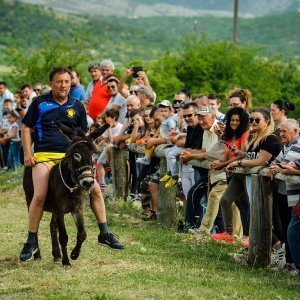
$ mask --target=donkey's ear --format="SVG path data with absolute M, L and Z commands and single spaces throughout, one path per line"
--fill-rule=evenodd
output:
M 94 140 L 103 134 L 110 126 L 109 124 L 104 124 L 102 127 L 98 128 L 89 135 L 90 139 L 93 140 Z
M 56 121 L 55 123 L 66 137 L 67 137 L 68 140 L 72 141 L 75 136 L 76 136 L 76 132 L 72 130 L 72 129 L 67 126 L 63 125 L 60 121 Z

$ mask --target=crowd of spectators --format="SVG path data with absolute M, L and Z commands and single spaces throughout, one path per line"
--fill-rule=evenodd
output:
M 268 167 L 273 186 L 273 221 L 272 244 L 273 250 L 272 265 L 279 266 L 281 271 L 289 272 L 299 276 L 300 262 L 300 184 L 293 185 L 273 178 L 276 173 L 288 175 L 300 175 L 300 149 L 299 124 L 297 120 L 288 118 L 288 113 L 296 108 L 294 104 L 281 100 L 274 100 L 270 105 L 270 110 L 265 108 L 252 108 L 252 95 L 247 89 L 237 88 L 227 92 L 226 106 L 215 93 L 191 95 L 187 88 L 174 92 L 174 100 L 159 99 L 159 91 L 154 91 L 145 72 L 139 66 L 127 69 L 121 79 L 114 75 L 114 63 L 110 60 L 105 60 L 100 63 L 92 63 L 87 67 L 92 79 L 85 90 L 81 83 L 79 72 L 72 70 L 72 87 L 70 95 L 85 104 L 90 132 L 108 122 L 110 128 L 95 143 L 95 155 L 94 159 L 98 180 L 102 193 L 106 192 L 111 170 L 111 147 L 126 149 L 130 143 L 145 148 L 145 156 L 139 157 L 131 151 L 127 152 L 128 181 L 130 182 L 130 198 L 141 201 L 142 209 L 142 220 L 147 221 L 155 221 L 159 213 L 159 187 L 162 183 L 167 188 L 176 188 L 176 195 L 183 206 L 184 221 L 178 226 L 178 231 L 196 235 L 203 240 L 212 239 L 233 244 L 240 241 L 245 248 L 249 246 L 250 207 L 252 199 L 249 176 L 234 173 L 235 168 Z M 48 86 L 41 83 L 21 85 L 20 90 L 11 94 L 5 82 L 0 81 L 0 121 L 1 163 L 2 171 L 15 170 L 22 165 L 22 151 L 21 140 L 22 118 L 35 97 L 42 96 L 46 97 L 51 91 Z M 165 152 L 167 163 L 167 172 L 160 175 L 159 158 L 154 156 L 155 147 L 162 144 L 166 145 Z M 209 161 L 209 169 L 190 165 L 191 160 Z M 220 111 L 222 103 L 224 114 Z

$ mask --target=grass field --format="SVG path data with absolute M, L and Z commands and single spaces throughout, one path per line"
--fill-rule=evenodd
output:
M 259 270 L 241 266 L 232 260 L 228 253 L 240 250 L 236 247 L 213 243 L 200 243 L 188 234 L 178 234 L 174 231 L 165 229 L 156 224 L 142 223 L 139 218 L 138 210 L 130 203 L 109 200 L 107 204 L 110 229 L 117 234 L 127 247 L 122 251 L 112 251 L 97 244 L 97 227 L 95 219 L 87 203 L 85 211 L 85 218 L 88 238 L 84 244 L 81 255 L 77 261 L 73 261 L 71 267 L 66 268 L 52 262 L 49 229 L 50 214 L 45 213 L 40 227 L 40 241 L 42 260 L 21 264 L 18 259 L 19 253 L 26 236 L 27 212 L 21 186 L 21 174 L 12 174 L 8 175 L 0 175 L 0 203 L 1 207 L 0 224 L 0 299 L 300 299 L 300 279 L 271 270 Z M 76 233 L 71 217 L 67 216 L 67 228 L 69 235 L 69 250 L 74 246 Z

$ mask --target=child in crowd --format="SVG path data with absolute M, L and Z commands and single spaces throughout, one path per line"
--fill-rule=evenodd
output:
M 158 104 L 158 108 L 159 110 L 160 116 L 163 120 L 160 126 L 159 137 L 147 139 L 145 143 L 146 143 L 146 149 L 149 150 L 151 149 L 150 153 L 146 153 L 146 154 L 144 158 L 137 159 L 137 162 L 142 164 L 149 165 L 151 161 L 151 156 L 154 150 L 154 146 L 157 145 L 165 143 L 170 143 L 170 137 L 175 133 L 176 129 L 176 122 L 173 117 L 173 111 L 171 102 L 168 100 L 163 100 L 162 102 Z
M 121 129 L 123 125 L 119 122 L 118 124 L 119 112 L 113 109 L 110 109 L 105 112 L 106 118 L 105 117 L 106 123 L 110 124 L 110 128 L 107 129 L 102 136 L 104 141 L 104 148 L 99 157 L 98 160 L 97 172 L 99 177 L 99 182 L 100 188 L 102 192 L 105 192 L 106 188 L 105 177 L 105 164 L 108 169 L 108 164 L 110 164 L 110 144 L 113 144 L 115 136 L 119 135 Z
M 12 111 L 7 113 L 8 128 L 7 133 L 4 137 L 4 141 L 10 141 L 10 143 L 7 162 L 8 164 L 9 169 L 16 170 L 16 168 L 20 166 L 20 153 L 21 141 L 19 133 L 19 128 L 17 122 L 16 123 L 18 116 Z

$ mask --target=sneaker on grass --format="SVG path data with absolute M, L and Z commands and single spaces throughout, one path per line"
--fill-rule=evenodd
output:
M 274 250 L 275 255 L 272 259 L 271 262 L 271 266 L 276 266 L 280 265 L 280 263 L 284 260 L 285 256 L 285 245 L 284 242 L 278 250 Z
M 21 252 L 19 257 L 21 262 L 25 262 L 40 258 L 41 258 L 39 249 L 37 245 L 35 244 L 25 243 L 23 248 Z
M 99 234 L 98 238 L 98 242 L 101 246 L 105 246 L 113 250 L 120 250 L 124 249 L 124 245 L 118 241 L 116 235 L 112 233 L 108 232 L 107 234 L 103 235 Z

